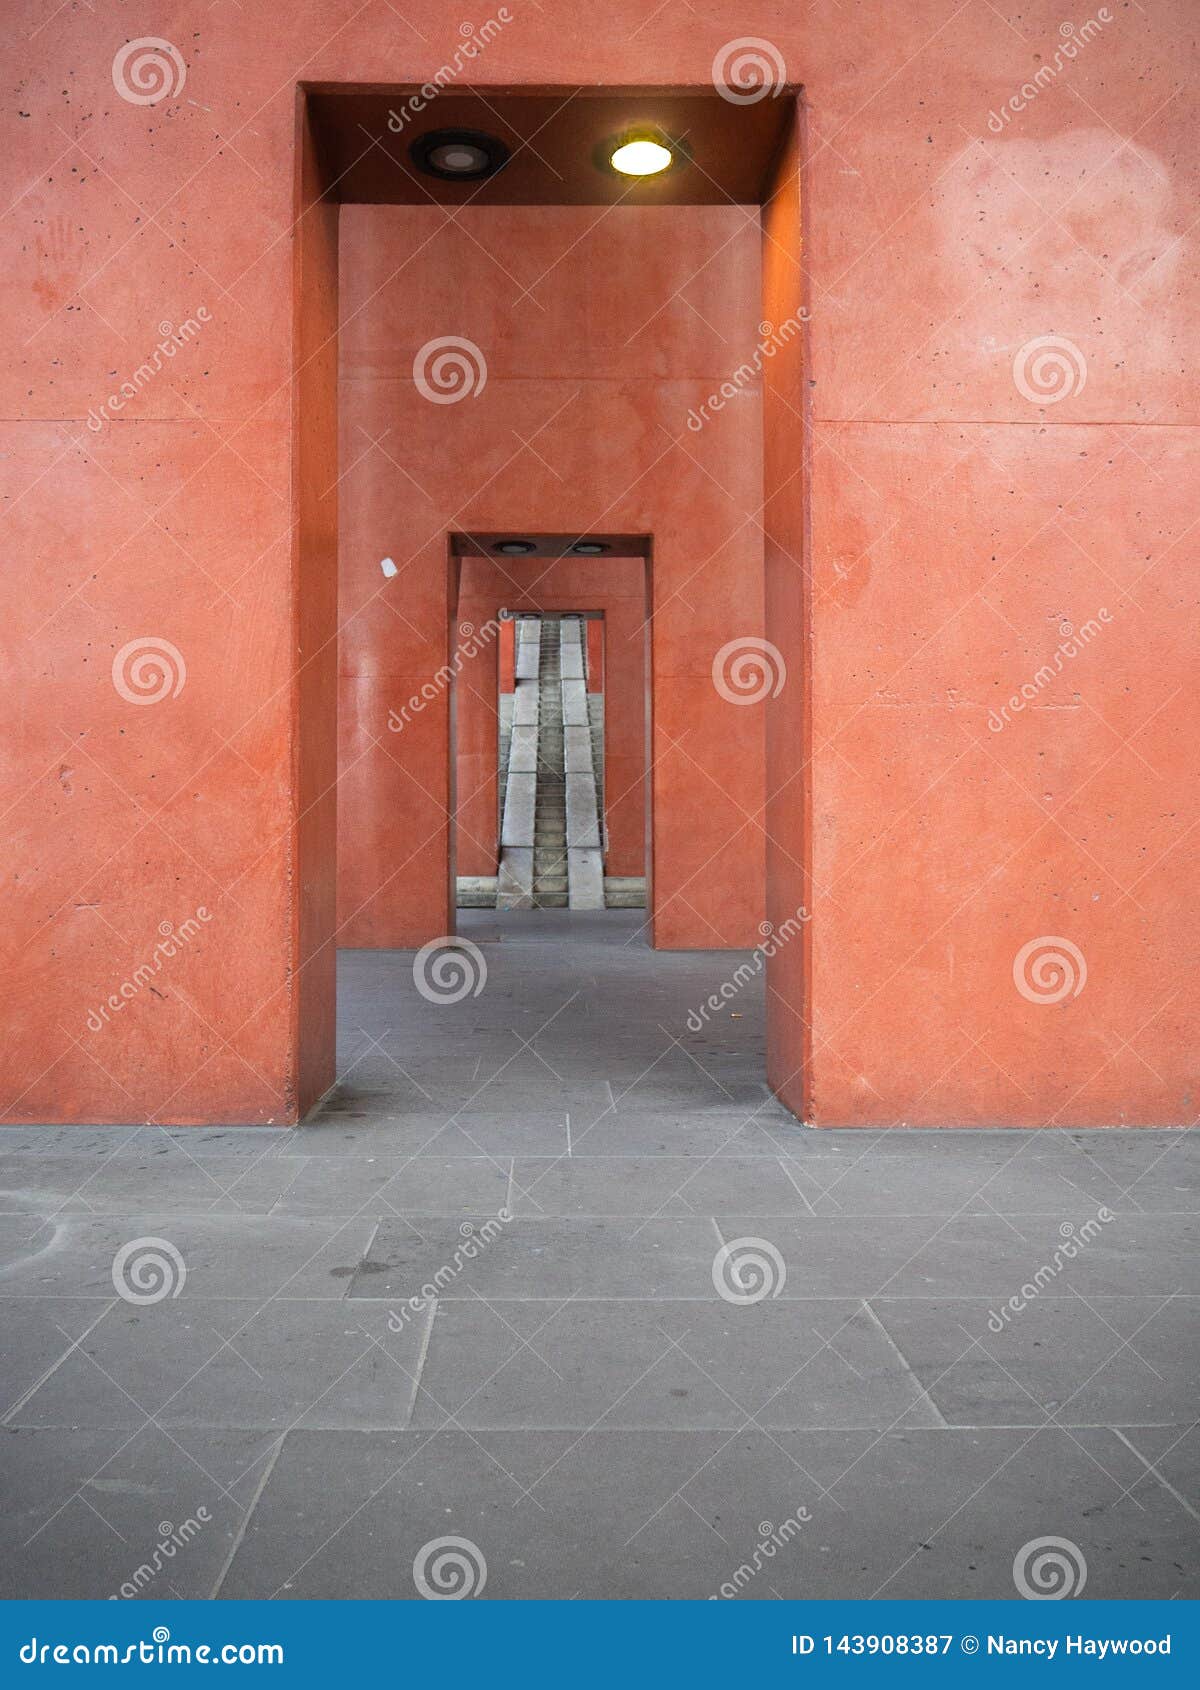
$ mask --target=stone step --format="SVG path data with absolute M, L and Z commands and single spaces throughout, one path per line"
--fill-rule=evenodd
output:
M 495 908 L 498 888 L 498 876 L 457 876 L 456 903 L 458 908 Z
M 605 877 L 604 884 L 605 906 L 611 908 L 646 908 L 646 887 L 644 877 Z

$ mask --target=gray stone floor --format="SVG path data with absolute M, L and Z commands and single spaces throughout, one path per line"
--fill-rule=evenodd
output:
M 411 1598 L 440 1581 L 490 1597 L 854 1596 L 1015 1598 L 1014 1559 L 1033 1568 L 1036 1539 L 1063 1538 L 1093 1597 L 1198 1596 L 1196 1311 L 1200 1178 L 1194 1135 L 1177 1132 L 810 1132 L 765 1092 L 761 983 L 744 988 L 696 1034 L 687 1019 L 743 960 L 727 953 L 651 954 L 640 942 L 637 912 L 464 913 L 466 979 L 448 951 L 425 960 L 418 991 L 412 952 L 342 955 L 342 1084 L 303 1129 L 6 1128 L 0 1141 L 0 1299 L 4 1333 L 2 1594 Z

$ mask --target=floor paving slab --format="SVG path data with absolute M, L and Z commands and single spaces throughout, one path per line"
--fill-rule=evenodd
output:
M 1129 1425 L 1115 1428 L 1117 1434 L 1147 1467 L 1147 1475 L 1132 1492 L 1152 1507 L 1157 1485 L 1166 1487 L 1185 1511 L 1200 1525 L 1200 1425 L 1193 1419 L 1185 1426 Z
M 711 1269 L 718 1242 L 711 1221 L 704 1217 L 649 1219 L 521 1217 L 513 1220 L 465 1267 L 456 1285 L 462 1294 L 543 1298 L 575 1295 L 646 1298 L 669 1296 L 714 1297 Z M 422 1222 L 423 1239 L 417 1241 L 402 1221 L 384 1220 L 379 1227 L 367 1257 L 351 1286 L 351 1296 L 410 1296 L 453 1256 L 461 1240 L 457 1224 Z
M 570 1597 L 593 1566 L 598 1543 L 615 1541 L 630 1514 L 630 1490 L 638 1490 L 638 1510 L 665 1500 L 722 1441 L 721 1434 L 653 1435 L 635 1445 L 627 1433 L 619 1457 L 615 1441 L 607 1445 L 621 1472 L 594 1458 L 583 1465 L 592 1448 L 575 1433 L 448 1433 L 289 1434 L 220 1593 L 225 1597 L 347 1597 L 382 1600 L 419 1600 L 412 1567 L 428 1543 L 452 1534 L 481 1547 L 486 1570 L 483 1598 Z M 596 1485 L 585 1507 L 573 1520 L 561 1501 L 528 1493 L 562 1459 Z
M 1200 1315 L 1200 1300 L 1184 1297 L 1082 1297 L 1073 1290 L 1069 1267 L 1048 1293 L 1037 1290 L 1014 1311 L 1005 1300 L 878 1299 L 871 1307 L 949 1424 L 1040 1425 L 1049 1417 L 1067 1425 L 1108 1425 L 1154 1419 L 1185 1424 L 1195 1419 L 1197 1391 L 1192 1343 Z
M 735 1593 L 746 1599 L 958 1596 L 1017 1600 L 1012 1561 L 1025 1543 L 1052 1530 L 1078 1544 L 1087 1562 L 1087 1595 L 1195 1596 L 1200 1579 L 1178 1550 L 1194 1523 L 1162 1487 L 1148 1508 L 1140 1462 L 1111 1432 L 950 1431 L 727 1433 L 595 1429 L 583 1434 L 510 1431 L 332 1435 L 294 1432 L 286 1441 L 222 1589 L 223 1596 L 414 1598 L 413 1566 L 431 1541 L 451 1534 L 469 1540 L 475 1587 L 485 1564 L 481 1598 L 708 1598 L 748 1569 Z M 803 1510 L 809 1516 L 753 1571 L 755 1549 Z
M 282 1430 L 295 1426 L 342 1428 L 404 1427 L 409 1421 L 432 1311 L 389 1323 L 389 1305 L 355 1299 L 355 1303 L 282 1299 L 253 1303 L 196 1297 L 184 1301 L 133 1308 L 119 1303 L 70 1351 L 41 1387 L 27 1398 L 10 1425 L 139 1429 L 152 1416 L 161 1427 L 238 1427 Z
M 554 1159 L 517 1159 L 514 1169 L 514 1212 L 519 1214 L 576 1215 L 618 1214 L 631 1216 L 709 1214 L 733 1202 L 741 1212 L 769 1215 L 810 1214 L 808 1202 L 778 1160 L 765 1156 L 740 1158 L 731 1154 L 709 1159 L 676 1156 L 640 1157 L 573 1156 Z
M 938 1425 L 940 1419 L 878 1322 L 853 1300 L 800 1304 L 768 1303 L 739 1308 L 694 1302 L 577 1300 L 549 1304 L 454 1298 L 452 1289 L 439 1304 L 412 1424 L 430 1427 L 588 1429 L 592 1427 L 737 1430 L 752 1416 L 764 1427 Z
M 566 1113 L 544 1109 L 529 1115 L 508 1115 L 429 1113 L 419 1114 L 378 1111 L 366 1105 L 361 1110 L 317 1119 L 297 1131 L 295 1153 L 317 1158 L 386 1159 L 394 1166 L 414 1155 L 457 1158 L 531 1156 L 553 1157 L 568 1150 Z
M 1012 1567 L 1023 1546 L 1044 1535 L 1063 1537 L 1079 1548 L 1087 1567 L 1087 1598 L 1164 1599 L 1195 1595 L 1200 1585 L 1195 1562 L 1180 1551 L 1193 1524 L 1171 1495 L 1147 1489 L 1135 1457 L 1111 1431 L 896 1429 L 889 1433 L 779 1432 L 771 1443 L 751 1430 L 699 1470 L 680 1497 L 700 1516 L 689 1529 L 681 1512 L 663 1512 L 607 1558 L 598 1555 L 593 1579 L 581 1594 L 702 1596 L 719 1590 L 769 1537 L 759 1526 L 776 1526 L 806 1507 L 810 1518 L 741 1590 L 747 1599 L 956 1598 L 1019 1600 Z
M 511 1158 L 495 1159 L 484 1156 L 446 1158 L 428 1152 L 401 1161 L 331 1156 L 308 1158 L 287 1187 L 275 1209 L 276 1214 L 334 1215 L 364 1213 L 376 1217 L 399 1214 L 471 1214 L 501 1209 L 509 1194 Z
M 787 1148 L 797 1165 L 792 1172 L 818 1213 L 877 1214 L 955 1212 L 1041 1213 L 1084 1219 L 1102 1205 L 1129 1210 L 1148 1208 L 1195 1212 L 1198 1187 L 1186 1158 L 1172 1162 L 1172 1151 L 1159 1148 L 1160 1166 L 1143 1176 L 1144 1202 L 1138 1192 L 1137 1169 L 1151 1163 L 1149 1155 L 1128 1165 L 1128 1179 L 1119 1179 L 1085 1148 L 1059 1135 L 988 1135 L 986 1142 L 957 1145 L 954 1157 L 940 1160 L 928 1150 L 918 1154 L 892 1136 L 814 1133 L 815 1142 Z
M 3 1384 L 0 1390 L 0 1424 L 7 1420 L 81 1338 L 102 1318 L 110 1304 L 96 1299 L 60 1297 L 7 1297 L 0 1300 L 0 1334 L 4 1355 Z
M 5 1506 L 0 1522 L 0 1599 L 41 1598 L 48 1594 L 75 1599 L 204 1599 L 211 1595 L 280 1441 L 278 1434 L 259 1430 L 220 1430 L 171 1435 L 151 1426 L 131 1437 L 127 1431 L 26 1428 L 0 1436 Z
M 571 1116 L 573 1154 L 578 1158 L 634 1156 L 639 1157 L 733 1157 L 762 1156 L 777 1160 L 780 1153 L 776 1126 L 767 1126 L 756 1110 L 719 1108 L 687 1111 L 676 1107 L 659 1111 L 611 1109 L 592 1116 L 583 1111 Z
M 280 1199 L 294 1172 L 264 1145 L 260 1157 L 209 1152 L 194 1156 L 182 1148 L 165 1145 L 143 1150 L 135 1149 L 100 1159 L 88 1155 L 0 1156 L 0 1213 L 60 1213 L 64 1212 L 124 1214 L 139 1208 L 164 1214 L 215 1211 L 265 1213 Z
M 349 1218 L 275 1217 L 268 1225 L 257 1215 L 165 1215 L 145 1211 L 121 1217 L 64 1214 L 58 1217 L 0 1216 L 0 1296 L 113 1298 L 117 1254 L 140 1240 L 151 1240 L 150 1254 L 165 1263 L 172 1302 L 196 1295 L 260 1299 L 283 1293 L 318 1298 L 341 1299 L 369 1244 L 374 1222 Z M 171 1253 L 156 1246 L 161 1238 L 183 1261 L 183 1273 Z M 133 1251 L 124 1260 L 138 1259 Z
M 1077 1230 L 1075 1221 L 1063 1222 L 1049 1215 L 893 1215 L 888 1217 L 816 1216 L 776 1219 L 766 1228 L 753 1216 L 717 1213 L 716 1220 L 725 1240 L 764 1232 L 788 1263 L 785 1294 L 832 1295 L 849 1292 L 866 1297 L 916 1295 L 951 1297 L 957 1293 L 994 1299 L 1010 1296 L 1041 1269 L 1050 1267 Z M 1126 1213 L 1109 1221 L 1072 1263 L 1071 1284 L 1083 1295 L 1200 1293 L 1200 1217 Z

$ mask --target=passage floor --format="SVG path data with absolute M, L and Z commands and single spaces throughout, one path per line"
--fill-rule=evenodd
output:
M 4 1352 L 1 1595 L 415 1598 L 442 1573 L 492 1598 L 589 1597 L 1019 1597 L 1013 1566 L 1031 1568 L 1038 1538 L 1066 1539 L 1090 1597 L 1197 1597 L 1197 1311 L 1200 1169 L 1191 1132 L 809 1131 L 778 1106 L 763 1083 L 763 979 L 745 971 L 715 1013 L 703 1008 L 746 956 L 648 951 L 637 912 L 462 912 L 463 953 L 358 952 L 341 955 L 341 1082 L 313 1122 L 295 1130 L 7 1127 L 0 1138 L 0 1345 Z M 166 1281 L 136 1270 L 156 1258 Z

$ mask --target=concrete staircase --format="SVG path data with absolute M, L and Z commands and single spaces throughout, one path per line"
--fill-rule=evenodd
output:
M 583 619 L 573 616 L 562 619 L 560 636 L 561 691 L 566 797 L 566 841 L 570 908 L 577 909 L 604 909 L 603 851 L 600 827 L 600 806 L 585 678 L 586 663 Z
M 536 797 L 533 840 L 533 904 L 540 908 L 568 907 L 569 891 L 566 839 L 566 790 L 561 692 L 560 618 L 543 615 L 541 629 L 538 678 L 539 708 Z
M 517 619 L 515 686 L 509 719 L 503 721 L 501 852 L 494 902 L 497 909 L 642 907 L 646 893 L 643 879 L 605 879 L 603 824 L 603 699 L 587 695 L 585 623 L 578 615 L 545 614 Z M 460 884 L 460 895 L 473 903 L 486 897 L 486 882 Z

